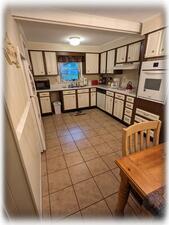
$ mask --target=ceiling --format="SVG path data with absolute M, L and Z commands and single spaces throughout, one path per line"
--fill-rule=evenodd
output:
M 95 29 L 83 28 L 70 26 L 53 24 L 37 22 L 29 21 L 19 21 L 23 29 L 28 41 L 35 42 L 44 42 L 53 43 L 64 44 L 68 44 L 68 38 L 72 36 L 79 36 L 83 39 L 82 40 L 81 44 L 84 45 L 93 46 L 102 45 L 108 42 L 118 40 L 116 39 L 124 38 L 128 38 L 134 36 L 139 37 L 139 35 L 129 34 L 120 32 L 106 31 L 99 30 Z
M 69 26 L 56 24 L 53 24 L 42 22 L 29 21 L 23 20 L 18 21 L 21 25 L 28 40 L 32 42 L 44 42 L 62 44 L 68 44 L 68 38 L 72 36 L 78 36 L 82 37 L 81 45 L 95 46 L 102 45 L 109 42 L 124 38 L 129 38 L 133 36 L 138 37 L 140 35 L 119 32 L 113 31 L 101 30 L 86 28 Z M 56 7 L 50 8 L 51 11 L 56 13 L 62 10 L 67 10 L 72 12 L 76 12 L 88 15 L 88 14 L 93 15 L 120 19 L 137 22 L 142 22 L 148 18 L 160 13 L 163 13 L 163 7 L 150 7 L 152 8 L 146 7 L 130 7 L 120 8 L 122 7 L 104 6 L 84 6 L 79 7 L 74 5 L 75 6 Z M 44 10 L 43 6 L 42 8 L 36 9 L 35 8 L 32 10 Z

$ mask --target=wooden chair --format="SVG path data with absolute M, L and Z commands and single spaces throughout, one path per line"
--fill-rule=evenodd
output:
M 157 121 L 152 121 L 137 123 L 132 125 L 127 128 L 123 128 L 122 145 L 122 155 L 125 156 L 127 155 L 135 152 L 140 151 L 153 145 L 158 145 L 159 143 L 159 137 L 161 125 L 161 121 L 159 120 L 155 120 Z M 154 132 L 153 143 L 150 139 L 151 130 L 155 131 Z

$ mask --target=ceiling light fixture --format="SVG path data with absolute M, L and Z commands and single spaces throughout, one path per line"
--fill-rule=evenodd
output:
M 69 40 L 70 45 L 76 46 L 79 45 L 81 40 L 80 41 L 80 37 L 70 37 Z

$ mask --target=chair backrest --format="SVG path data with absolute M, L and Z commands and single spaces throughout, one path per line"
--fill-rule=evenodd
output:
M 125 156 L 131 153 L 135 152 L 140 151 L 151 146 L 152 145 L 158 145 L 159 143 L 159 137 L 161 125 L 161 121 L 159 120 L 155 120 L 157 121 L 150 121 L 146 122 L 136 123 L 132 125 L 127 128 L 123 128 L 122 145 L 122 155 Z M 150 138 L 151 130 L 155 131 L 154 132 L 153 142 L 151 142 Z

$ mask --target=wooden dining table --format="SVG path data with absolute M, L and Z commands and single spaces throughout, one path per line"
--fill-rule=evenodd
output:
M 115 161 L 117 165 L 120 169 L 121 180 L 118 197 L 118 202 L 116 208 L 116 215 L 124 215 L 124 209 L 127 202 L 130 191 L 131 186 L 139 195 L 143 199 L 147 197 L 151 193 L 165 186 L 165 144 L 163 143 L 150 148 L 145 149 L 139 152 L 137 152 L 121 158 Z

